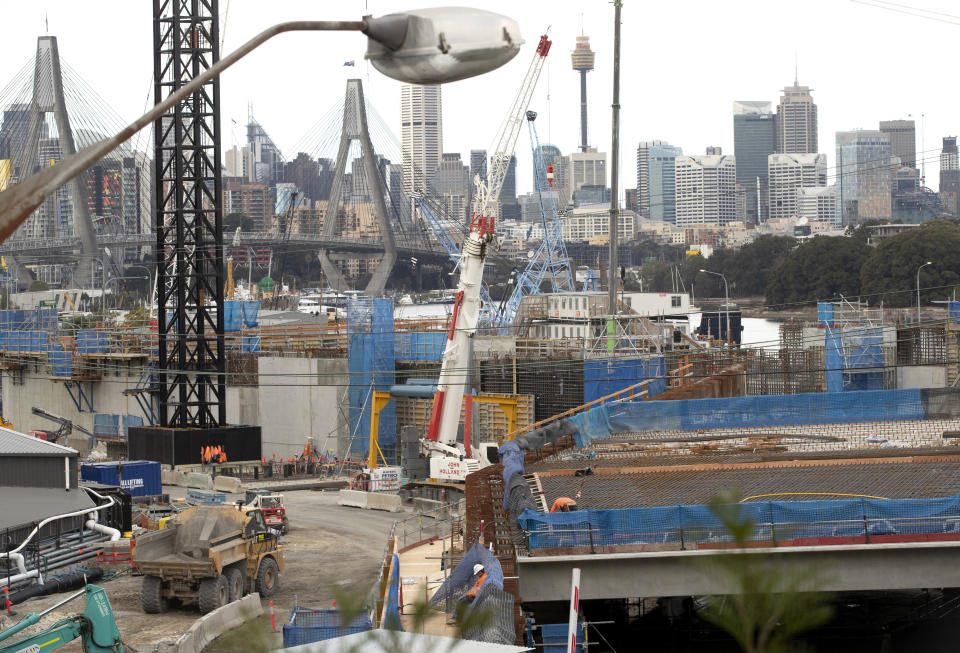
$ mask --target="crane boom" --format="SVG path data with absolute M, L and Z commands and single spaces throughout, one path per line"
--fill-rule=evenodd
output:
M 460 275 L 428 431 L 428 439 L 421 442 L 421 450 L 431 458 L 431 477 L 463 479 L 468 471 L 478 468 L 478 462 L 461 460 L 472 456 L 469 447 L 462 455 L 456 446 L 458 424 L 472 356 L 472 340 L 480 317 L 482 278 L 487 249 L 495 234 L 496 205 L 518 137 L 523 125 L 525 113 L 552 42 L 543 34 L 518 92 L 500 129 L 486 182 L 478 179 L 469 234 L 463 244 L 460 265 Z

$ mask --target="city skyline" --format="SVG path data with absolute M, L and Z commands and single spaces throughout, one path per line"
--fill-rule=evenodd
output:
M 679 8 L 626 4 L 623 14 L 624 36 L 622 74 L 625 79 L 643 79 L 643 84 L 625 84 L 622 93 L 621 170 L 624 181 L 635 179 L 635 147 L 642 140 L 663 139 L 696 153 L 715 143 L 732 153 L 733 135 L 728 106 L 740 97 L 777 102 L 780 90 L 792 82 L 797 68 L 800 82 L 813 88 L 818 106 L 820 152 L 831 153 L 835 133 L 861 127 L 875 129 L 880 120 L 913 119 L 917 122 L 917 149 L 928 148 L 927 184 L 937 189 L 937 160 L 942 137 L 960 132 L 949 111 L 960 91 L 941 87 L 933 71 L 909 63 L 875 37 L 877 32 L 896 34 L 899 43 L 923 45 L 927 56 L 943 59 L 956 27 L 848 3 L 818 2 L 787 24 L 776 19 L 777 8 L 760 3 L 745 3 L 742 8 L 755 22 L 769 20 L 785 28 L 757 43 L 758 33 L 735 20 L 723 34 L 731 75 L 705 75 L 694 53 L 675 58 L 670 65 L 653 66 L 643 53 L 670 46 L 676 36 L 641 30 L 644 24 L 682 22 Z M 568 57 L 582 28 L 596 54 L 596 69 L 590 76 L 589 143 L 609 153 L 612 31 L 612 10 L 582 13 L 582 3 L 567 2 L 522 4 L 492 1 L 487 8 L 517 18 L 527 45 L 521 55 L 497 72 L 445 86 L 444 151 L 467 157 L 470 150 L 488 148 L 526 65 L 538 34 L 550 23 L 554 52 L 530 106 L 542 114 L 541 142 L 554 144 L 569 155 L 579 143 L 579 75 L 570 69 Z M 363 56 L 365 40 L 356 34 L 286 35 L 265 46 L 223 76 L 224 151 L 243 141 L 242 127 L 234 130 L 232 119 L 242 126 L 251 103 L 258 121 L 269 131 L 289 161 L 298 153 L 286 152 L 329 107 L 332 89 L 340 89 L 347 76 L 363 77 L 371 101 L 399 137 L 399 84 L 367 69 Z M 44 30 L 44 14 L 50 14 L 50 32 L 60 37 L 63 56 L 126 119 L 140 114 L 148 96 L 152 102 L 149 6 L 105 2 L 103 10 L 122 18 L 129 27 L 101 45 L 88 37 L 97 30 L 94 19 L 70 3 L 52 1 L 41 7 L 12 7 L 1 30 L 11 61 L 27 60 Z M 233 6 L 224 29 L 226 53 L 270 22 L 313 16 L 314 5 L 292 1 L 276 7 L 268 22 L 250 6 Z M 697 10 L 703 20 L 684 25 L 684 40 L 718 39 L 712 28 L 730 11 L 704 2 Z M 382 14 L 397 8 L 388 2 L 347 2 L 324 8 L 322 18 L 357 18 L 361 13 Z M 531 190 L 529 145 L 523 136 L 518 144 L 518 194 Z M 837 59 L 865 56 L 875 64 L 853 76 L 836 65 Z M 812 46 L 810 34 L 839 45 L 828 53 Z M 670 101 L 650 102 L 648 90 L 670 89 Z M 843 30 L 845 21 L 874 26 L 860 34 Z M 876 93 L 889 85 L 889 79 L 897 79 L 897 93 Z M 735 71 L 750 64 L 750 75 L 736 75 Z M 300 54 L 309 66 L 290 65 Z M 119 60 L 113 54 L 119 49 L 129 54 Z M 101 66 L 105 56 L 116 65 Z M 765 57 L 756 57 L 757 48 L 765 49 Z M 356 67 L 342 66 L 352 59 Z

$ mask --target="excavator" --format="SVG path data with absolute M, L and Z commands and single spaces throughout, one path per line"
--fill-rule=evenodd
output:
M 85 653 L 124 653 L 124 649 L 112 609 L 104 589 L 95 585 L 88 585 L 82 590 L 75 593 L 41 613 L 30 613 L 9 629 L 0 632 L 0 653 L 37 653 L 51 651 L 66 645 L 76 639 L 80 639 Z M 60 619 L 45 629 L 11 642 L 4 641 L 37 624 L 44 616 L 82 595 L 86 596 L 85 612 Z
M 39 439 L 45 440 L 52 443 L 56 443 L 69 437 L 74 429 L 93 438 L 94 434 L 82 426 L 75 424 L 70 420 L 48 412 L 38 407 L 32 407 L 31 412 L 35 415 L 39 416 L 59 424 L 59 428 L 55 431 L 43 430 L 32 430 L 27 433 Z

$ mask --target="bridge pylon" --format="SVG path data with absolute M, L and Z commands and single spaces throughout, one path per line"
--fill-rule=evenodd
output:
M 365 293 L 372 298 L 382 295 L 387 281 L 397 259 L 397 248 L 386 205 L 384 181 L 378 170 L 377 157 L 372 144 L 368 128 L 366 109 L 361 79 L 349 79 L 347 83 L 340 142 L 330 194 L 323 220 L 323 236 L 330 238 L 337 235 L 338 217 L 350 147 L 353 141 L 359 141 L 361 148 L 361 162 L 365 179 L 369 185 L 373 201 L 373 207 L 383 244 L 384 253 L 365 289 Z M 331 256 L 336 250 L 329 248 L 320 250 L 318 255 L 328 286 L 345 288 L 349 286 Z M 354 170 L 353 175 L 356 180 L 358 171 Z

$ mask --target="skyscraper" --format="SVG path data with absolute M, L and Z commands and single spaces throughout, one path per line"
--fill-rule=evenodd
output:
M 470 177 L 470 168 L 462 163 L 460 153 L 443 153 L 441 162 L 432 175 L 430 187 L 444 205 L 448 216 L 465 223 L 469 223 Z
M 473 183 L 473 178 L 478 175 L 482 180 L 486 180 L 488 167 L 487 156 L 487 150 L 471 150 L 470 155 L 470 169 L 471 183 Z
M 891 151 L 892 156 L 899 157 L 903 167 L 916 168 L 916 135 L 915 120 L 892 120 L 879 122 L 879 130 L 890 137 Z
M 637 183 L 636 187 L 638 208 L 638 212 L 641 217 L 650 218 L 650 188 L 649 149 L 654 146 L 665 145 L 664 141 L 658 140 L 652 140 L 650 141 L 643 141 L 639 143 L 637 151 Z
M 401 143 L 404 171 L 404 186 L 407 196 L 424 188 L 426 182 L 440 163 L 442 154 L 442 120 L 441 89 L 439 85 L 426 86 L 405 84 L 401 88 Z
M 675 163 L 676 223 L 677 227 L 692 227 L 706 225 L 724 226 L 736 219 L 735 193 L 736 179 L 736 165 L 734 156 L 706 155 L 704 156 L 676 156 Z
M 648 149 L 649 181 L 649 219 L 665 222 L 676 223 L 675 170 L 675 160 L 678 156 L 682 156 L 682 147 L 662 143 L 655 145 L 650 145 Z
M 500 194 L 500 211 L 499 215 L 501 219 L 519 220 L 521 216 L 521 209 L 517 200 L 516 189 L 516 166 L 517 162 L 516 155 L 512 155 L 509 164 L 503 183 Z
M 871 130 L 856 130 L 836 133 L 838 182 L 838 226 L 857 224 L 869 219 L 890 219 L 892 215 L 890 160 L 890 137 L 883 132 Z
M 557 146 L 550 144 L 541 144 L 539 148 L 543 158 L 545 171 L 547 166 L 553 165 L 556 166 L 556 161 L 563 156 L 562 155 L 561 151 Z M 533 174 L 533 188 L 536 189 L 536 172 L 534 169 Z M 556 169 L 554 169 L 554 186 L 556 181 Z
M 763 101 L 735 101 L 733 105 L 734 133 L 734 152 L 737 170 L 737 183 L 743 187 L 745 219 L 749 224 L 757 224 L 766 220 L 768 216 L 768 198 L 767 157 L 776 151 L 776 121 L 769 102 Z
M 803 188 L 826 186 L 826 156 L 822 154 L 774 154 L 768 156 L 769 202 L 769 218 L 788 218 L 798 216 L 798 204 L 799 190 Z
M 575 152 L 569 155 L 570 165 L 570 189 L 571 193 L 578 191 L 584 185 L 598 185 L 606 187 L 606 154 L 597 152 L 595 148 L 588 148 L 583 152 Z
M 960 161 L 958 157 L 957 137 L 944 137 L 940 158 L 940 194 L 944 201 L 945 209 L 955 216 L 960 215 Z
M 799 85 L 795 78 L 794 86 L 784 88 L 777 110 L 776 121 L 776 153 L 817 153 L 818 149 L 817 107 L 812 98 L 809 87 Z

